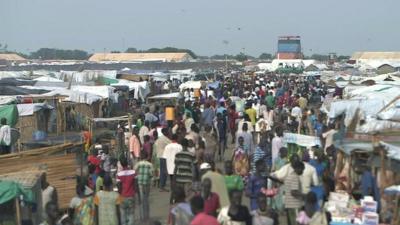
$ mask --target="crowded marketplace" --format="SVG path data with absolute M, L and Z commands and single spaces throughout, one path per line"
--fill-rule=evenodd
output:
M 400 79 L 393 75 L 381 75 L 352 81 L 350 76 L 314 73 L 291 73 L 224 69 L 215 71 L 202 80 L 168 78 L 162 81 L 159 75 L 134 75 L 122 72 L 109 79 L 110 71 L 96 71 L 102 73 L 103 86 L 78 86 L 69 84 L 67 88 L 51 88 L 47 86 L 28 85 L 15 87 L 14 92 L 27 92 L 1 98 L 1 128 L 0 221 L 11 221 L 3 224 L 84 225 L 162 225 L 301 225 L 400 224 L 399 206 L 400 198 L 399 191 L 400 145 L 396 145 L 398 124 L 398 88 L 395 84 Z M 89 78 L 88 70 L 69 76 L 76 78 L 83 73 Z M 30 82 L 3 78 L 2 82 Z

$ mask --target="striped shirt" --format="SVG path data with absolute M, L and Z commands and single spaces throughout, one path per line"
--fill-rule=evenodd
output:
M 256 171 L 256 165 L 255 165 L 258 160 L 266 159 L 266 154 L 264 150 L 258 146 L 257 147 L 253 155 L 253 158 L 251 162 L 251 172 L 254 174 Z M 266 163 L 265 163 L 266 165 L 268 164 Z
M 195 158 L 194 154 L 188 151 L 181 151 L 175 155 L 175 174 L 176 182 L 181 183 L 191 183 L 193 179 L 193 167 L 195 159 Z
M 303 205 L 303 201 L 301 199 L 294 197 L 291 193 L 291 191 L 295 190 L 299 190 L 301 192 L 300 178 L 293 170 L 284 180 L 285 192 L 285 196 L 284 203 L 285 207 L 289 209 L 299 209 Z

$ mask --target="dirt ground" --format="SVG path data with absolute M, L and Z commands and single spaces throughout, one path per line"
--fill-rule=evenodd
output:
M 151 190 L 150 197 L 150 216 L 152 220 L 156 220 L 160 221 L 163 225 L 168 223 L 168 215 L 170 207 L 169 203 L 170 193 L 171 192 L 159 192 L 158 188 L 153 187 Z M 225 153 L 225 159 L 228 160 L 232 154 L 234 146 L 235 145 L 229 144 L 231 143 L 230 138 L 228 142 L 229 142 L 228 147 Z M 243 204 L 249 207 L 249 199 L 246 197 L 244 195 L 242 200 Z M 285 217 L 281 217 L 280 220 L 280 225 L 286 225 L 286 221 Z M 223 162 L 219 162 L 215 165 L 223 171 Z M 135 217 L 138 218 L 138 207 L 135 212 Z M 169 187 L 169 184 L 167 184 L 167 187 Z

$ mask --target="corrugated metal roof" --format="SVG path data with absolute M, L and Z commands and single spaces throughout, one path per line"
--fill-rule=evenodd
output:
M 0 60 L 15 61 L 22 61 L 26 60 L 26 59 L 16 54 L 12 53 L 0 53 Z
M 154 61 L 158 60 L 171 62 L 169 61 L 184 61 L 188 59 L 192 59 L 188 53 L 94 53 L 89 59 L 89 61 Z
M 352 55 L 351 59 L 353 60 L 368 59 L 382 59 L 391 60 L 395 59 L 400 60 L 400 52 L 356 52 Z
M 36 183 L 40 179 L 42 174 L 45 171 L 43 171 L 36 167 L 31 167 L 33 168 L 28 168 L 24 170 L 0 175 L 0 181 L 2 180 L 9 181 L 13 181 L 18 183 L 28 188 L 29 188 L 33 187 Z

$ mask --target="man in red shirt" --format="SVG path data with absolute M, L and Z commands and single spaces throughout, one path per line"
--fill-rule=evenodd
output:
M 121 212 L 121 218 L 122 224 L 127 225 L 134 225 L 134 212 L 135 204 L 134 200 L 136 189 L 136 185 L 135 177 L 136 175 L 134 170 L 129 169 L 127 159 L 124 158 L 120 160 L 120 163 L 123 168 L 124 169 L 117 173 L 117 178 L 119 181 L 119 191 L 123 200 L 120 206 Z
M 202 188 L 201 193 L 201 197 L 203 198 L 204 204 L 204 213 L 205 213 L 212 216 L 217 217 L 217 210 L 220 209 L 220 202 L 218 194 L 211 192 L 212 184 L 211 180 L 209 178 L 205 178 L 202 182 L 201 187 Z
M 191 205 L 191 209 L 194 215 L 195 215 L 190 225 L 220 225 L 215 217 L 209 215 L 204 212 L 203 213 L 204 206 L 204 202 L 202 197 L 200 196 L 195 196 L 191 199 L 190 203 Z

